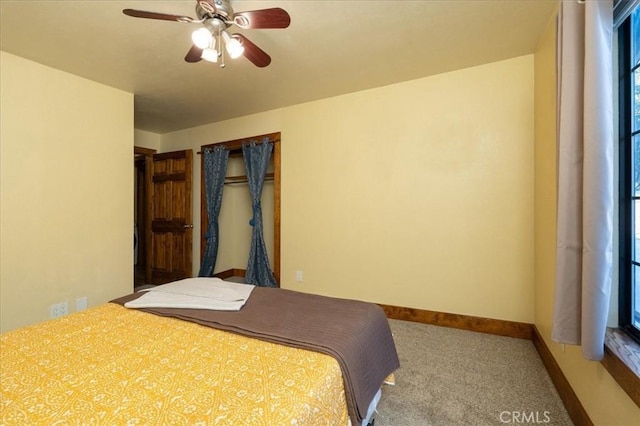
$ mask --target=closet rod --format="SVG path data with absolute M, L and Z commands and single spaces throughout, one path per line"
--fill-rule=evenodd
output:
M 224 183 L 225 185 L 229 184 L 246 183 L 247 181 L 247 177 L 246 175 L 242 175 L 240 176 L 231 176 L 225 177 L 225 181 Z M 273 172 L 271 173 L 266 173 L 265 176 L 265 181 L 269 181 L 274 179 L 274 174 Z

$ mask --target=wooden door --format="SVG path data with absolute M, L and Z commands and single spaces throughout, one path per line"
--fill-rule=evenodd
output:
M 193 231 L 192 212 L 192 150 L 186 150 L 153 155 L 151 170 L 148 183 L 150 198 L 150 205 L 147 210 L 149 214 L 149 242 L 147 255 L 148 275 L 152 284 L 160 284 L 184 278 L 191 277 L 192 265 L 192 235 Z

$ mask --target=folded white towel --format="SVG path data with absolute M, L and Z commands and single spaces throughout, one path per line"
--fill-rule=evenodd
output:
M 145 294 L 134 300 L 127 302 L 124 306 L 128 308 L 151 308 L 155 307 L 200 309 L 238 311 L 244 306 L 254 287 L 253 285 L 226 282 L 218 278 L 190 278 L 161 285 L 148 290 Z

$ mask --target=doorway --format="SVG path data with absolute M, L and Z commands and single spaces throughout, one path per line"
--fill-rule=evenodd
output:
M 150 172 L 148 165 L 157 150 L 138 147 L 134 147 L 134 257 L 134 287 L 150 283 L 150 279 L 147 275 L 147 256 L 148 234 L 149 225 L 148 220 L 149 196 L 147 188 L 147 182 Z

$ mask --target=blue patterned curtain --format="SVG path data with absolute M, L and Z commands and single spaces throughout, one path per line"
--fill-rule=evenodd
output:
M 242 149 L 252 201 L 253 217 L 250 223 L 253 228 L 248 264 L 245 275 L 245 283 L 267 287 L 277 287 L 277 283 L 273 274 L 270 268 L 269 261 L 263 234 L 261 201 L 261 197 L 265 175 L 273 148 L 273 144 L 266 137 L 262 144 L 256 144 L 255 140 L 247 144 L 243 144 Z
M 207 233 L 205 234 L 206 242 L 206 246 L 199 273 L 199 277 L 208 277 L 213 275 L 218 250 L 219 236 L 218 218 L 220 212 L 224 182 L 229 154 L 229 150 L 225 147 L 220 145 L 210 149 L 203 150 L 203 168 L 208 221 Z

